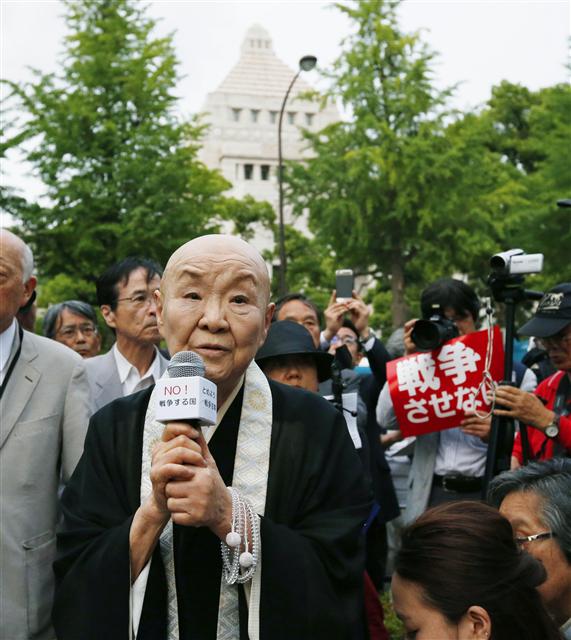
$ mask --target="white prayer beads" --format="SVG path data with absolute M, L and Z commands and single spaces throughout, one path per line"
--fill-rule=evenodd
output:
M 236 583 L 244 583 L 251 579 L 255 572 L 258 559 L 260 542 L 259 519 L 250 502 L 244 498 L 232 487 L 228 487 L 232 498 L 232 521 L 231 530 L 227 535 L 225 541 L 221 541 L 221 549 L 224 579 L 230 585 Z

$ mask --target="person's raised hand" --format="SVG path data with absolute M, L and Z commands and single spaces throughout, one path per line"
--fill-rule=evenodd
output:
M 165 427 L 160 441 L 155 443 L 152 453 L 150 477 L 152 485 L 152 492 L 145 504 L 145 516 L 157 519 L 169 519 L 170 513 L 167 507 L 167 498 L 165 491 L 167 484 L 174 479 L 181 480 L 187 480 L 194 476 L 197 468 L 206 468 L 206 462 L 203 456 L 201 446 L 197 441 L 199 434 L 199 430 L 186 423 L 178 422 L 170 422 Z
M 546 408 L 539 398 L 533 394 L 512 386 L 506 385 L 501 385 L 496 388 L 495 395 L 496 403 L 505 408 L 493 410 L 495 415 L 506 416 L 519 420 L 525 424 L 543 430 L 554 420 L 555 416 L 554 412 Z
M 403 338 L 405 350 L 405 355 L 409 355 L 418 351 L 416 344 L 413 341 L 411 336 L 414 326 L 417 321 L 416 317 L 415 319 L 410 320 L 405 323 L 404 328 L 404 333 Z
M 185 481 L 193 477 L 198 469 L 204 469 L 206 465 L 201 445 L 198 441 L 200 431 L 186 423 L 171 422 L 166 425 L 161 438 L 153 445 L 150 476 L 152 491 L 137 510 L 134 515 L 129 533 L 129 548 L 132 585 L 149 560 L 158 541 L 161 533 L 171 516 L 167 503 L 166 488 L 171 481 Z
M 221 539 L 225 539 L 226 534 L 230 531 L 232 519 L 232 502 L 230 494 L 220 474 L 201 431 L 195 441 L 201 451 L 201 457 L 205 464 L 194 467 L 192 475 L 187 478 L 179 477 L 168 482 L 165 488 L 167 499 L 166 505 L 170 513 L 173 522 L 180 525 L 199 527 L 204 526 L 209 528 Z
M 352 291 L 352 299 L 347 304 L 350 313 L 350 317 L 361 338 L 367 338 L 369 332 L 368 325 L 368 320 L 370 315 L 370 311 L 369 307 L 357 293 L 356 291 Z
M 330 343 L 332 339 L 335 336 L 342 325 L 344 312 L 345 314 L 348 310 L 348 301 L 336 301 L 336 290 L 333 290 L 327 307 L 324 312 L 325 322 L 324 337 Z

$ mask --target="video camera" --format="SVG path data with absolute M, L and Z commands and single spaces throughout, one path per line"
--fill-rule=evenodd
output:
M 498 275 L 508 276 L 538 273 L 542 272 L 544 255 L 542 254 L 527 254 L 521 249 L 512 249 L 507 251 L 495 254 L 490 260 L 490 266 L 493 272 Z

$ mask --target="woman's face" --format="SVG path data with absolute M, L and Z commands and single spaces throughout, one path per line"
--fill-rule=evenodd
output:
M 482 640 L 489 639 L 491 634 L 491 627 L 487 613 L 480 607 L 470 607 L 458 624 L 451 623 L 441 612 L 428 604 L 423 596 L 423 590 L 418 584 L 404 579 L 394 572 L 391 587 L 395 612 L 405 625 L 406 640 Z

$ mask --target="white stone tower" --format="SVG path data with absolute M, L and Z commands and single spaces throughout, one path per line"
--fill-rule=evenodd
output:
M 269 34 L 262 26 L 254 25 L 248 29 L 242 45 L 240 58 L 220 86 L 207 96 L 203 111 L 207 114 L 205 119 L 210 125 L 199 157 L 210 168 L 217 168 L 234 185 L 230 194 L 240 198 L 248 194 L 259 200 L 269 201 L 277 212 L 278 206 L 277 168 L 278 164 L 278 121 L 280 108 L 287 89 L 296 71 L 292 70 L 275 55 Z M 340 118 L 334 106 L 321 111 L 317 102 L 299 99 L 298 95 L 311 89 L 300 75 L 288 99 L 282 125 L 282 148 L 284 160 L 301 159 L 307 155 L 300 133 L 300 127 L 317 131 Z M 271 248 L 273 241 L 270 235 L 259 230 L 253 242 L 260 250 Z M 286 207 L 285 213 L 286 223 L 290 217 Z

